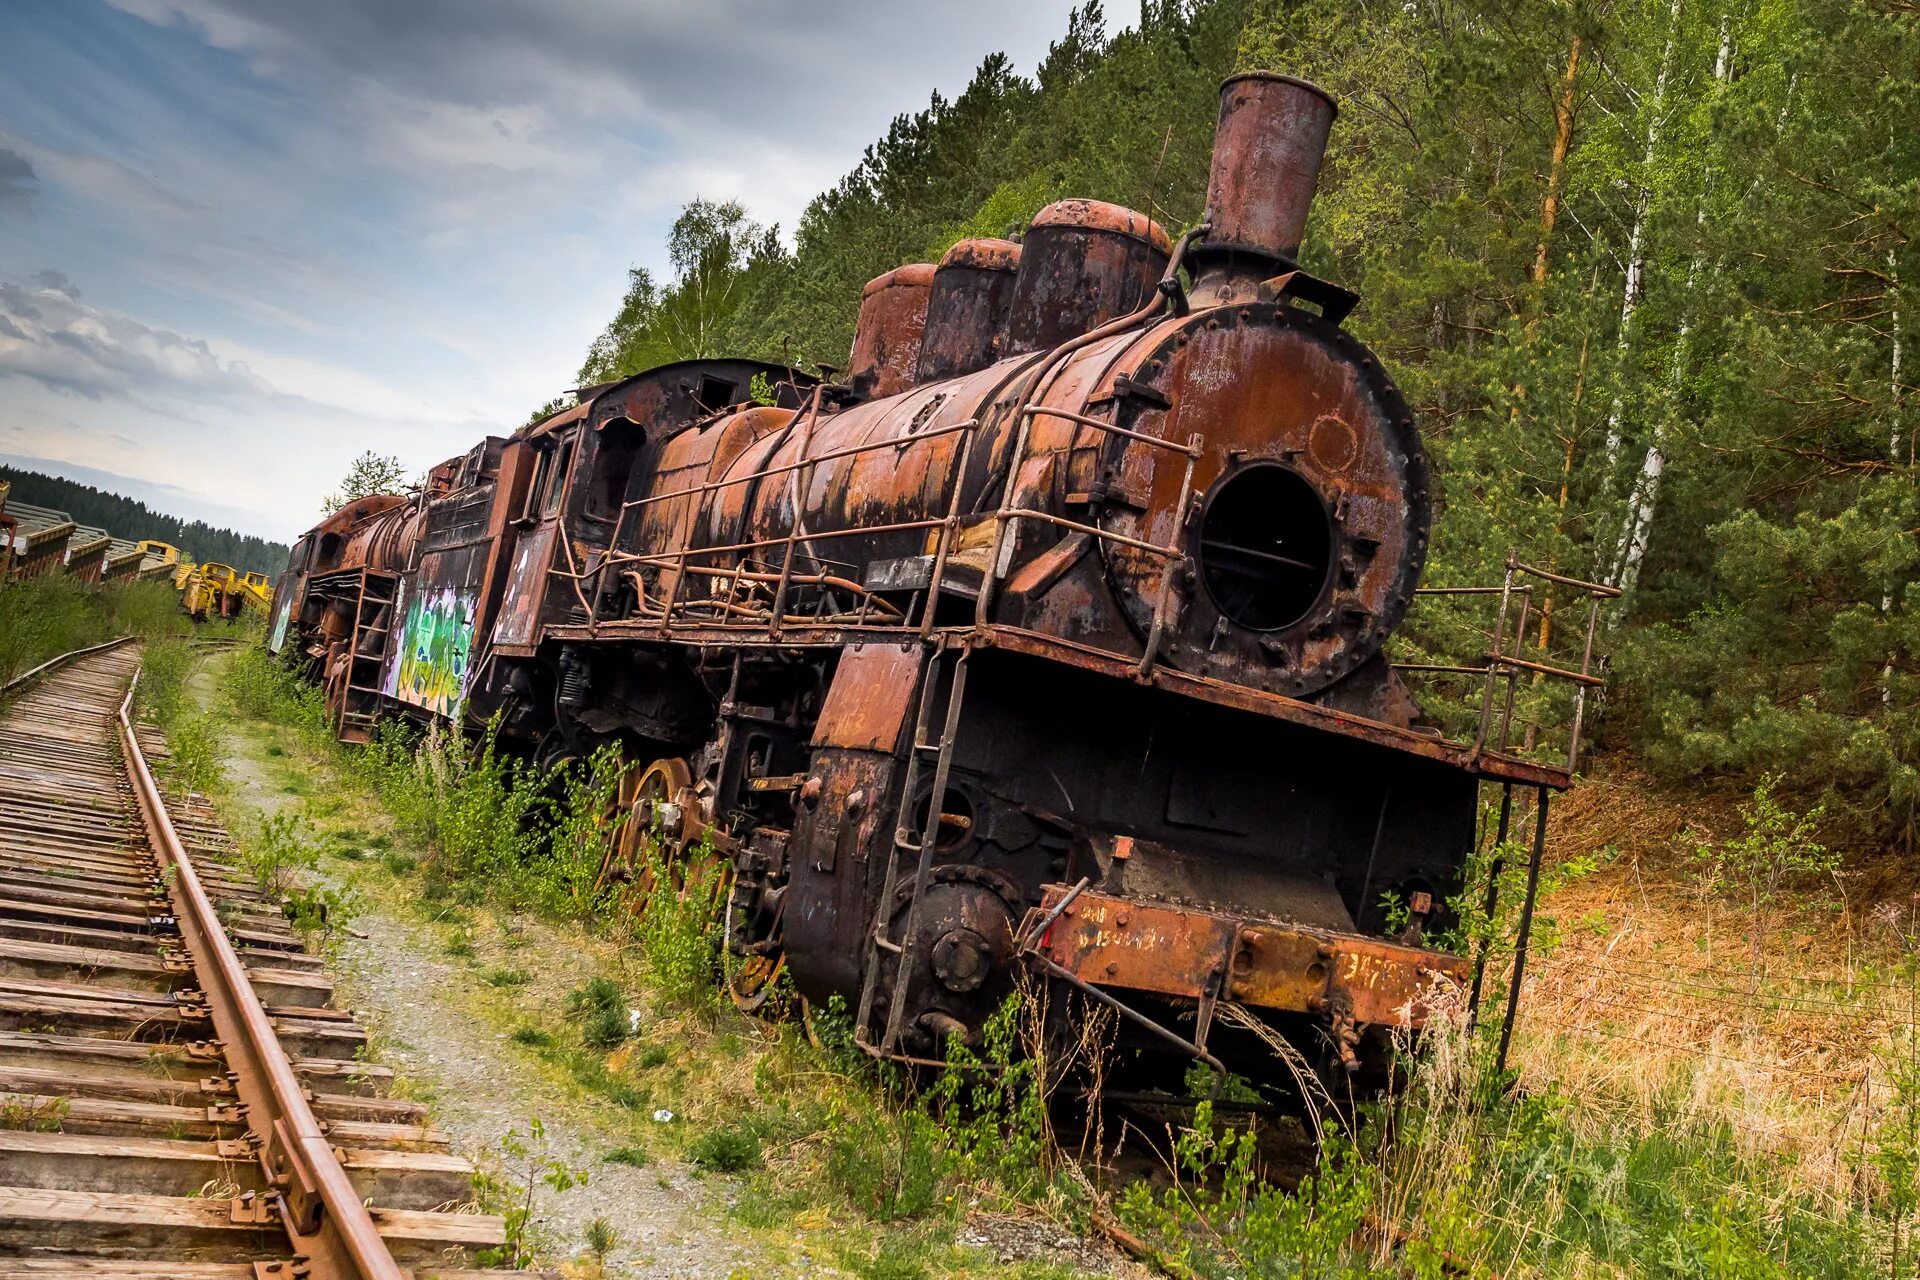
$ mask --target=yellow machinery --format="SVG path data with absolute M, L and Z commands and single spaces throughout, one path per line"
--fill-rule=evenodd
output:
M 242 573 L 227 565 L 215 561 L 185 567 L 175 575 L 180 588 L 183 609 L 197 621 L 212 617 L 233 618 L 250 609 L 266 610 L 271 600 L 270 584 L 266 575 L 258 573 Z
M 245 607 L 265 609 L 271 604 L 272 590 L 268 575 L 255 571 L 243 574 L 239 587 L 244 597 Z
M 178 549 L 170 544 L 151 539 L 138 542 L 142 557 L 137 573 L 140 578 L 157 578 L 163 576 L 173 580 L 177 590 L 180 586 L 177 576 L 182 557 Z

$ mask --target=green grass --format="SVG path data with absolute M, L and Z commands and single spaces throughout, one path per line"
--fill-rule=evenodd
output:
M 193 634 L 193 624 L 178 607 L 178 596 L 167 582 L 151 580 L 91 586 L 60 575 L 0 583 L 0 682 L 60 654 L 129 634 L 150 640 L 168 637 L 180 638 Z

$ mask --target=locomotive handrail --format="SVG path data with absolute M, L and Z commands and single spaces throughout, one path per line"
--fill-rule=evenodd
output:
M 1065 419 L 1115 435 L 1196 457 L 1202 452 L 1195 436 L 1187 444 L 1183 445 L 1171 439 L 1135 431 L 1086 415 L 1046 405 L 1028 405 L 1020 411 L 1029 416 L 1051 416 Z
M 1057 345 L 1032 373 L 1019 394 L 1020 406 L 1016 436 L 1003 481 L 993 548 L 975 606 L 976 625 L 989 621 L 996 575 L 1011 522 L 1006 519 L 1013 502 L 1020 466 L 1026 455 L 1032 414 L 1025 412 L 1051 384 L 1072 354 L 1151 319 L 1158 311 L 1175 308 L 1174 295 L 1180 291 L 1178 275 L 1190 244 L 1211 232 L 1210 213 L 1183 234 L 1174 247 L 1152 299 L 1134 311 Z M 1173 561 L 1170 557 L 1138 673 L 1143 679 L 1152 668 L 1173 578 Z M 1190 453 L 1176 513 L 1184 513 L 1195 455 Z M 1101 429 L 1119 429 L 1116 423 L 1096 423 Z
M 1007 518 L 1033 519 L 1129 546 L 1147 553 L 1165 557 L 1177 556 L 1181 554 L 1179 547 L 1165 546 L 1102 529 L 1098 526 L 1081 523 L 1051 513 L 1029 508 L 1011 508 L 1006 511 Z
M 1572 684 L 1574 691 L 1564 768 L 1573 773 L 1578 763 L 1588 690 L 1604 688 L 1605 677 L 1594 669 L 1594 648 L 1601 601 L 1617 597 L 1619 589 L 1526 564 L 1510 551 L 1500 585 L 1418 588 L 1414 595 L 1438 597 L 1500 597 L 1500 606 L 1492 628 L 1483 633 L 1488 643 L 1478 665 L 1440 662 L 1390 663 L 1394 671 L 1480 677 L 1481 687 L 1472 747 L 1475 753 L 1510 750 L 1520 674 L 1531 673 L 1535 685 L 1548 678 Z M 1578 667 L 1552 661 L 1547 639 L 1555 609 L 1550 585 L 1546 599 L 1536 607 L 1534 583 L 1529 578 L 1568 589 L 1588 599 L 1589 607 Z M 1533 733 L 1551 727 L 1547 719 L 1520 717 L 1520 723 L 1529 727 L 1525 749 L 1533 749 Z M 1539 657 L 1526 657 L 1531 630 L 1537 626 L 1540 632 L 1534 643 Z
M 957 521 L 958 488 L 967 470 L 977 417 L 918 431 L 908 438 L 890 437 L 838 448 L 792 462 L 758 468 L 742 474 L 722 477 L 668 493 L 653 494 L 623 502 L 607 552 L 597 567 L 565 573 L 553 568 L 549 572 L 581 581 L 630 564 L 676 569 L 675 580 L 659 619 L 662 630 L 671 627 L 679 584 L 685 579 L 689 556 L 746 552 L 778 546 L 789 547 L 782 569 L 790 576 L 792 546 L 803 540 L 947 527 Z M 684 547 L 665 553 L 621 552 L 617 543 L 628 512 L 678 497 L 699 499 L 727 487 L 754 483 L 778 475 L 796 473 L 811 465 L 890 448 L 897 449 L 963 432 L 970 433 L 954 469 L 954 486 L 947 517 L 800 534 L 800 508 L 796 497 L 794 526 L 782 537 L 717 546 Z M 936 570 L 944 567 L 948 540 L 942 536 L 936 549 Z M 769 617 L 769 624 L 775 631 L 786 622 L 781 609 Z M 817 403 L 807 407 L 809 428 L 817 417 Z M 597 626 L 598 608 L 589 609 L 589 626 Z M 931 610 L 921 628 L 923 635 L 931 629 Z M 604 576 L 595 595 L 596 605 L 604 593 Z M 784 603 L 784 585 L 776 590 L 776 599 Z M 798 626 L 813 620 L 800 619 Z

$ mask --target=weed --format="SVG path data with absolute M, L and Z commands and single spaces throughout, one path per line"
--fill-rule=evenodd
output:
M 850 1252 L 843 1252 L 841 1260 L 846 1267 L 863 1280 L 928 1280 L 932 1274 L 924 1258 L 925 1248 L 916 1241 L 889 1236 L 882 1238 L 871 1256 Z
M 582 1041 L 592 1049 L 606 1050 L 616 1047 L 629 1035 L 629 1020 L 624 1011 L 616 1009 L 597 1009 L 584 1018 L 581 1025 Z
M 737 1174 L 759 1167 L 762 1160 L 762 1143 L 759 1135 L 748 1122 L 737 1123 L 706 1131 L 696 1136 L 687 1148 L 687 1156 L 695 1166 L 710 1172 Z
M 531 974 L 523 969 L 504 967 L 492 967 L 482 973 L 481 978 L 487 985 L 499 988 L 509 988 L 526 984 L 531 980 Z
M 0 583 L 0 680 L 6 680 L 58 654 L 130 633 L 150 642 L 190 634 L 193 626 L 178 607 L 178 596 L 167 583 L 150 581 L 92 586 L 63 575 L 8 580 Z
M 457 935 L 446 944 L 443 949 L 445 954 L 456 959 L 471 960 L 475 958 L 477 954 L 472 938 L 464 933 Z
M 263 819 L 250 836 L 241 841 L 241 855 L 263 892 L 276 897 L 288 893 L 293 887 L 296 870 L 312 866 L 317 860 L 311 827 L 304 818 L 288 811 Z
M 389 848 L 382 853 L 381 863 L 389 873 L 397 877 L 409 874 L 419 866 L 418 859 L 413 855 L 404 851 Z
M 652 1101 L 652 1092 L 615 1077 L 610 1077 L 601 1088 L 601 1092 L 616 1105 L 628 1110 L 642 1110 Z
M 512 1042 L 526 1047 L 537 1048 L 549 1048 L 555 1045 L 555 1039 L 548 1031 L 532 1026 L 522 1026 L 515 1029 L 509 1037 Z
M 651 1155 L 644 1147 L 629 1144 L 617 1147 L 607 1152 L 603 1159 L 605 1163 L 631 1167 L 646 1167 L 652 1163 Z
M 70 1100 L 65 1097 L 45 1097 L 33 1095 L 18 1094 L 6 1097 L 0 1104 L 0 1129 L 15 1131 L 50 1133 L 60 1132 L 70 1109 Z
M 326 887 L 317 886 L 293 891 L 283 898 L 283 910 L 294 927 L 303 932 L 315 932 L 330 935 L 337 929 L 344 926 L 349 914 L 345 897 L 337 891 Z
M 710 1013 L 715 1004 L 719 935 L 719 898 L 726 880 L 716 867 L 709 836 L 687 853 L 684 864 L 671 865 L 651 840 L 645 855 L 653 886 L 639 921 L 638 936 L 646 964 L 664 1001 L 696 1013 Z
M 636 1057 L 635 1065 L 642 1069 L 653 1069 L 665 1064 L 671 1055 L 664 1045 L 654 1044 L 643 1048 Z
M 569 1016 L 579 1023 L 583 1042 L 592 1048 L 605 1050 L 618 1046 L 632 1031 L 625 997 L 618 984 L 604 977 L 596 977 L 569 994 L 566 1005 Z
M 1751 957 L 1758 963 L 1765 921 L 1786 882 L 1831 874 L 1841 865 L 1839 855 L 1812 838 L 1826 810 L 1820 805 L 1802 815 L 1780 803 L 1773 794 L 1781 775 L 1769 774 L 1760 781 L 1750 801 L 1739 806 L 1746 832 L 1729 840 L 1700 842 L 1694 851 L 1699 881 L 1706 890 L 1739 897 L 1749 907 Z
M 888 1223 L 919 1216 L 933 1209 L 939 1198 L 939 1189 L 952 1164 L 937 1123 L 920 1111 L 891 1112 L 871 1102 L 842 1117 L 829 1132 L 825 1166 L 827 1182 L 875 1222 Z
M 482 1250 L 477 1260 L 484 1266 L 503 1263 L 514 1268 L 530 1261 L 528 1239 L 536 1187 L 543 1184 L 557 1194 L 587 1183 L 588 1172 L 569 1165 L 553 1154 L 547 1142 L 543 1123 L 535 1116 L 530 1118 L 526 1135 L 515 1128 L 502 1137 L 498 1145 L 499 1155 L 510 1165 L 520 1165 L 522 1172 L 512 1176 L 514 1181 L 489 1173 L 477 1173 L 475 1179 L 477 1197 L 484 1206 L 503 1212 L 507 1243 L 499 1250 Z

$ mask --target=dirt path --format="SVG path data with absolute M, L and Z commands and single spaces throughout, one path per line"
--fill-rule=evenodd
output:
M 499 1142 L 511 1130 L 525 1137 L 534 1117 L 544 1129 L 543 1153 L 589 1175 L 586 1184 L 560 1193 L 536 1186 L 533 1235 L 550 1263 L 583 1257 L 588 1222 L 603 1217 L 618 1231 L 620 1244 L 608 1255 L 608 1276 L 699 1279 L 776 1274 L 787 1269 L 757 1255 L 749 1233 L 729 1229 L 711 1202 L 718 1188 L 669 1158 L 638 1167 L 603 1161 L 608 1151 L 631 1144 L 636 1117 L 582 1092 L 509 1037 L 512 1026 L 556 1012 L 565 992 L 605 966 L 596 941 L 523 920 L 486 921 L 471 931 L 472 955 L 449 955 L 445 926 L 424 918 L 375 864 L 329 858 L 313 874 L 318 882 L 350 897 L 350 924 L 330 948 L 341 1005 L 354 1009 L 374 1033 L 377 1060 L 395 1069 L 402 1090 L 431 1104 L 434 1123 L 452 1134 L 455 1149 L 480 1165 L 515 1175 L 525 1163 L 502 1159 Z M 340 810 L 343 788 L 331 787 L 325 763 L 302 759 L 291 734 L 228 722 L 227 807 L 237 833 L 279 812 Z M 486 985 L 482 963 L 518 955 L 528 978 L 509 993 Z M 213 681 L 204 670 L 193 684 L 202 706 L 212 705 Z M 364 809 L 348 816 L 377 832 L 382 819 Z

